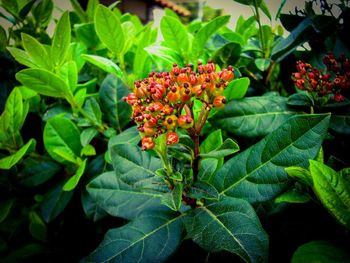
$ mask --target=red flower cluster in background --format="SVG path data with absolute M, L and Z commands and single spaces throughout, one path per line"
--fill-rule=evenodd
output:
M 342 55 L 337 59 L 335 58 L 334 54 L 330 53 L 324 57 L 323 62 L 326 65 L 327 69 L 325 73 L 309 64 L 302 61 L 298 61 L 296 67 L 298 72 L 292 73 L 292 78 L 297 88 L 311 92 L 316 93 L 320 97 L 328 95 L 335 101 L 340 102 L 344 100 L 345 98 L 341 92 L 350 87 L 350 68 L 349 59 Z
M 186 129 L 191 129 L 194 125 L 193 117 L 190 111 L 186 111 L 184 116 L 182 112 L 186 104 L 191 104 L 192 98 L 198 99 L 207 105 L 208 111 L 212 107 L 222 108 L 226 102 L 226 98 L 222 95 L 229 82 L 234 78 L 233 68 L 230 65 L 228 68 L 216 73 L 216 66 L 211 60 L 205 65 L 198 63 L 198 74 L 193 70 L 193 66 L 189 64 L 187 67 L 181 68 L 174 64 L 170 72 L 154 72 L 150 73 L 148 78 L 134 82 L 134 92 L 129 94 L 124 100 L 131 105 L 133 110 L 131 118 L 138 124 L 138 130 L 143 134 L 142 143 L 142 149 L 152 149 L 155 145 L 154 139 L 161 134 L 166 134 L 166 143 L 169 145 L 178 143 L 179 138 L 175 130 L 179 127 Z

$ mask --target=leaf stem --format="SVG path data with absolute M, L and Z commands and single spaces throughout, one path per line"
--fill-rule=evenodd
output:
M 262 30 L 262 28 L 260 20 L 259 7 L 257 1 L 258 0 L 254 0 L 255 15 L 257 23 L 258 23 L 259 28 L 259 32 L 261 41 L 261 45 L 264 57 L 265 57 L 266 50 L 265 49 L 265 45 L 264 38 Z

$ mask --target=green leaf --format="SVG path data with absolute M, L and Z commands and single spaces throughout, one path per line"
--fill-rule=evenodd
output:
M 278 20 L 280 16 L 282 10 L 284 6 L 285 5 L 287 0 L 282 0 L 277 12 L 275 18 L 275 20 Z
M 200 147 L 200 153 L 205 154 L 215 150 L 215 149 L 220 147 L 221 146 L 223 142 L 221 130 L 215 130 L 209 134 L 201 144 Z M 223 159 L 204 159 L 200 161 L 200 166 L 199 173 L 198 177 L 202 180 L 209 180 L 209 179 L 213 174 L 217 168 L 221 167 L 223 163 Z
M 16 79 L 28 88 L 33 90 L 40 94 L 47 96 L 62 98 L 65 98 L 66 96 L 70 96 L 71 93 L 69 88 L 65 81 L 56 75 L 46 70 L 42 69 L 24 69 L 16 74 Z
M 227 66 L 236 64 L 236 63 L 240 57 L 241 51 L 241 45 L 237 43 L 233 42 L 229 42 L 220 48 L 216 50 L 214 54 L 212 55 L 214 62 L 220 65 L 222 65 L 222 67 L 227 67 Z
M 102 124 L 102 113 L 99 105 L 96 99 L 92 97 L 90 98 L 88 98 L 85 104 L 84 109 L 95 123 Z
M 46 241 L 47 237 L 47 229 L 45 224 L 39 215 L 34 211 L 30 211 L 29 214 L 29 230 L 32 236 L 36 239 L 42 241 Z
M 200 157 L 203 158 L 214 158 L 219 159 L 231 154 L 235 153 L 235 152 L 239 151 L 239 147 L 237 143 L 231 139 L 229 138 L 228 138 L 217 148 L 207 153 L 204 153 L 200 154 Z
M 141 150 L 138 146 L 129 144 L 116 144 L 110 148 L 110 154 L 115 171 L 116 172 L 104 173 L 89 183 L 87 189 L 89 193 L 99 206 L 106 210 L 111 215 L 128 219 L 133 218 L 142 211 L 151 210 L 161 210 L 167 208 L 160 203 L 160 198 L 164 192 L 168 191 L 161 178 L 155 175 L 155 171 L 162 167 L 161 161 L 157 158 L 150 156 L 150 154 Z M 110 199 L 105 197 L 110 195 Z
M 163 16 L 160 23 L 160 28 L 166 44 L 168 47 L 173 49 L 179 52 L 182 56 L 186 57 L 189 51 L 189 40 L 185 26 L 177 19 L 169 16 Z
M 98 36 L 103 44 L 111 51 L 117 55 L 120 55 L 124 48 L 125 42 L 125 38 L 124 33 L 119 20 L 117 17 L 109 8 L 102 5 L 99 5 L 96 9 L 94 17 L 95 29 Z
M 215 187 L 208 183 L 201 181 L 197 181 L 192 185 L 187 193 L 187 196 L 193 198 L 200 199 L 205 198 L 203 199 L 214 200 L 218 200 L 219 198 L 219 194 L 216 189 Z
M 293 117 L 276 130 L 268 135 L 258 143 L 250 147 L 238 155 L 227 161 L 219 171 L 215 175 L 213 182 L 221 195 L 226 195 L 234 197 L 244 198 L 250 202 L 261 202 L 270 200 L 287 188 L 288 184 L 288 176 L 284 169 L 291 166 L 307 167 L 309 159 L 315 158 L 319 151 L 322 141 L 326 134 L 330 116 L 327 114 L 319 115 L 300 115 Z
M 93 127 L 89 127 L 91 128 L 84 129 L 80 135 L 80 141 L 82 146 L 84 147 L 89 144 L 94 137 L 100 132 Z
M 59 214 L 61 214 L 69 202 L 73 195 L 73 191 L 63 191 L 63 183 L 61 183 L 57 185 L 52 189 L 45 195 L 43 203 L 41 205 L 41 213 L 43 218 L 46 223 L 50 222 L 56 218 Z
M 77 38 L 88 48 L 96 48 L 100 42 L 95 30 L 94 23 L 90 22 L 92 23 L 76 24 L 74 26 Z
M 87 96 L 87 90 L 86 88 L 82 88 L 80 89 L 74 94 L 74 98 L 78 106 L 78 107 L 82 107 L 84 103 Z
M 21 34 L 22 42 L 23 46 L 25 50 L 37 67 L 50 70 L 51 69 L 51 65 L 50 61 L 49 56 L 44 46 L 31 36 L 24 33 Z
M 124 226 L 119 228 L 109 230 L 105 235 L 104 239 L 96 250 L 83 260 L 83 262 L 118 262 L 122 263 L 127 262 L 138 262 L 142 263 L 149 262 L 164 262 L 177 248 L 181 242 L 182 228 L 181 215 L 177 215 L 156 212 L 142 215 Z
M 1 223 L 6 219 L 9 214 L 11 210 L 13 205 L 14 205 L 15 199 L 8 199 L 10 200 L 2 201 L 0 204 L 0 223 Z
M 310 39 L 311 38 L 309 37 L 313 35 L 312 20 L 309 18 L 305 18 L 288 36 L 287 38 L 278 40 L 272 50 L 272 60 L 273 60 L 278 63 L 279 62 L 288 55 L 292 52 L 301 44 Z
M 34 17 L 37 22 L 37 24 L 43 27 L 47 26 L 49 24 L 53 10 L 54 6 L 52 1 L 50 0 L 43 0 L 32 9 L 32 13 Z
M 71 29 L 69 16 L 69 12 L 67 11 L 62 14 L 62 15 L 59 20 L 55 28 L 55 29 L 52 42 L 51 51 L 51 56 L 53 60 L 54 65 L 60 65 L 64 63 L 68 53 L 71 37 Z
M 184 221 L 187 232 L 187 236 L 191 238 L 204 249 L 210 252 L 216 252 L 225 250 L 238 255 L 246 262 L 267 262 L 268 242 L 268 237 L 263 229 L 255 212 L 248 202 L 244 200 L 228 197 L 224 197 L 218 202 L 214 202 L 205 206 L 196 208 L 185 217 Z
M 269 19 L 270 21 L 272 18 L 270 12 L 264 0 L 262 0 L 260 3 L 259 7 L 263 12 Z
M 240 99 L 244 97 L 249 87 L 250 83 L 250 79 L 246 77 L 243 77 L 243 78 L 232 80 L 229 84 L 225 89 L 223 94 L 226 98 L 228 101 L 234 99 Z
M 22 171 L 22 175 L 23 177 L 20 181 L 21 185 L 28 187 L 34 187 L 40 185 L 44 183 L 50 179 L 61 170 L 61 166 L 59 165 L 55 162 L 51 161 L 41 160 L 35 159 L 35 161 L 32 161 L 26 160 L 25 164 L 25 168 Z
M 172 63 L 177 63 L 181 68 L 184 64 L 184 62 L 180 55 L 174 50 L 164 46 L 162 46 L 155 44 L 144 48 L 152 58 L 156 64 L 157 63 L 159 59 L 160 60 L 166 64 L 169 68 L 174 64 Z
M 337 132 L 341 134 L 349 135 L 350 133 L 350 115 L 342 115 L 332 114 L 330 124 L 330 129 Z
M 81 151 L 80 155 L 83 156 L 92 156 L 96 155 L 96 151 L 94 147 L 92 145 L 88 144 L 84 146 Z
M 10 134 L 14 134 L 21 129 L 27 114 L 24 110 L 23 100 L 22 95 L 19 88 L 14 88 L 11 92 L 9 96 L 6 101 L 5 108 L 4 113 L 3 111 L 3 116 L 5 123 L 5 130 L 9 130 Z
M 268 134 L 277 129 L 279 126 L 296 113 L 295 111 L 289 108 L 286 104 L 287 98 L 280 96 L 261 96 L 259 97 L 252 97 L 230 101 L 223 110 L 218 111 L 213 117 L 209 119 L 210 123 L 214 126 L 241 136 L 252 137 L 263 136 Z
M 299 167 L 286 167 L 285 170 L 289 176 L 294 177 L 292 178 L 298 179 L 305 184 L 309 186 L 313 186 L 313 181 L 310 173 L 307 169 Z
M 123 132 L 112 137 L 110 139 L 108 143 L 108 148 L 110 148 L 115 145 L 118 144 L 125 144 L 127 143 L 137 145 L 140 141 L 141 138 L 138 131 L 136 126 L 133 126 L 129 128 L 123 131 Z
M 66 81 L 66 83 L 70 89 L 73 94 L 77 87 L 78 77 L 78 73 L 77 66 L 75 61 L 69 61 L 65 63 L 60 67 L 59 75 L 62 79 Z
M 260 71 L 264 71 L 267 70 L 270 65 L 271 61 L 270 59 L 260 58 L 258 58 L 254 60 L 254 62 L 256 66 Z
M 341 263 L 350 262 L 350 258 L 349 254 L 345 251 L 335 246 L 329 242 L 321 240 L 313 241 L 304 244 L 299 247 L 292 256 L 291 263 L 326 263 L 330 262 L 335 263 Z
M 177 183 L 171 191 L 172 192 L 165 193 L 161 198 L 161 203 L 165 205 L 171 209 L 172 210 L 177 211 L 180 209 L 182 201 L 183 187 L 182 183 Z
M 142 79 L 146 77 L 151 70 L 151 59 L 147 52 L 143 49 L 148 46 L 154 42 L 152 25 L 150 24 L 145 27 L 145 30 L 142 37 L 138 43 L 137 48 L 135 53 L 135 57 L 133 63 L 133 70 L 138 79 Z
M 219 16 L 209 22 L 198 31 L 195 35 L 195 41 L 193 41 L 192 47 L 192 51 L 195 57 L 197 57 L 200 55 L 204 48 L 205 44 L 207 41 L 219 28 L 228 23 L 230 16 Z
M 314 190 L 316 194 L 322 203 L 329 212 L 343 225 L 350 230 L 350 188 L 344 178 L 339 174 L 328 166 L 322 163 L 310 159 L 310 169 L 311 175 L 313 179 L 314 185 Z
M 312 106 L 314 105 L 314 101 L 312 97 L 309 93 L 305 92 L 297 92 L 299 93 L 292 94 L 292 95 L 288 97 L 287 104 L 293 106 Z
M 86 47 L 83 43 L 79 42 L 74 42 L 70 44 L 69 57 L 72 60 L 76 62 L 77 66 L 77 70 L 80 71 L 83 67 L 85 63 L 85 61 L 82 57 L 82 53 L 83 54 L 87 52 Z
M 115 76 L 119 78 L 123 78 L 124 75 L 122 71 L 119 67 L 118 65 L 117 65 L 112 61 L 106 58 L 100 56 L 83 54 L 82 57 L 87 61 L 103 70 L 108 73 L 114 74 Z
M 32 58 L 27 52 L 17 48 L 11 47 L 7 47 L 7 49 L 14 58 L 21 64 L 31 68 L 36 68 L 37 66 L 36 64 Z
M 275 203 L 305 203 L 309 201 L 310 201 L 310 196 L 306 193 L 300 192 L 302 191 L 297 191 L 296 189 L 292 189 L 280 195 L 275 199 Z
M 86 12 L 89 20 L 92 21 L 94 19 L 94 15 L 97 7 L 98 7 L 99 3 L 99 0 L 89 0 L 87 4 Z
M 81 22 L 87 22 L 88 20 L 87 14 L 86 14 L 84 10 L 80 4 L 78 0 L 72 0 L 70 1 L 73 8 L 74 12 L 77 16 Z
M 45 126 L 43 135 L 44 139 L 44 144 L 45 148 L 51 157 L 55 160 L 61 163 L 66 163 L 67 158 L 63 158 L 60 152 L 65 153 L 72 162 L 76 163 L 82 147 L 80 143 L 80 134 L 78 129 L 74 123 L 65 117 L 58 116 L 53 118 L 49 119 Z
M 65 191 L 71 191 L 75 189 L 79 182 L 79 181 L 85 170 L 87 159 L 84 159 L 82 163 L 79 166 L 75 174 L 64 184 L 63 189 Z
M 124 100 L 123 102 L 123 98 L 129 94 L 129 90 L 127 86 L 118 78 L 112 75 L 108 75 L 103 81 L 100 88 L 99 93 L 102 110 L 105 114 L 110 123 L 119 131 L 124 127 L 130 122 L 131 108 Z
M 0 159 L 0 169 L 9 169 L 12 167 L 22 159 L 25 154 L 33 148 L 35 148 L 36 141 L 34 140 L 36 139 L 31 139 L 15 153 L 4 158 Z

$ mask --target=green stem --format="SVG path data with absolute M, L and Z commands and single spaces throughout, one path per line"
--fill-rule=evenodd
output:
M 314 114 L 314 107 L 312 106 L 310 106 L 310 114 Z
M 256 14 L 255 13 L 257 24 L 258 22 L 259 30 L 261 45 L 264 56 L 265 58 L 265 51 L 266 53 L 265 46 L 264 37 L 263 35 L 262 28 L 260 20 L 259 7 L 257 1 L 258 0 L 254 0 L 254 6 Z

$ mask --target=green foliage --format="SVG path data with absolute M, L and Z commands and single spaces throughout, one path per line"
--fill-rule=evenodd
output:
M 319 240 L 317 241 L 312 241 L 308 243 L 304 244 L 297 249 L 293 255 L 291 262 L 293 263 L 320 262 L 350 262 L 350 258 L 347 252 L 337 247 L 331 243 L 323 240 Z
M 346 179 L 332 169 L 326 165 L 316 161 L 310 159 L 310 171 L 313 181 L 313 188 L 316 194 L 322 203 L 329 212 L 342 224 L 349 229 L 350 227 L 350 186 Z

